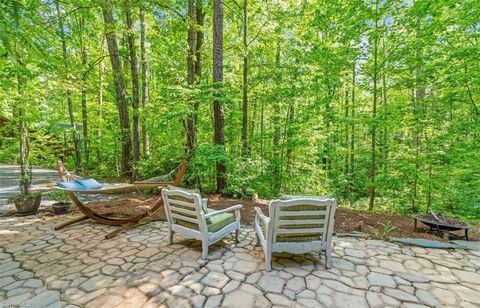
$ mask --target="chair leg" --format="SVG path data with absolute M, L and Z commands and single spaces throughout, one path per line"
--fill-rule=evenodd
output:
M 174 232 L 170 230 L 169 231 L 169 235 L 168 233 L 169 241 L 169 245 L 172 245 L 173 243 Z
M 269 252 L 265 253 L 265 263 L 266 271 L 269 272 L 270 272 L 272 268 L 271 263 L 271 253 L 272 252 L 268 253 Z
M 208 256 L 208 242 L 206 241 L 202 241 L 202 254 L 201 258 L 204 260 L 206 260 Z
M 331 251 L 331 249 L 326 249 L 325 252 L 325 268 L 327 269 L 332 268 Z
M 235 230 L 235 243 L 238 244 L 239 242 L 239 229 Z
M 259 236 L 255 231 L 256 241 L 255 246 L 260 246 L 260 240 Z

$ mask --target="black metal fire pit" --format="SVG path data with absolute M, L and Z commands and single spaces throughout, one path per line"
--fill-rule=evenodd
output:
M 468 241 L 468 230 L 473 227 L 464 222 L 451 217 L 444 216 L 443 214 L 436 214 L 432 212 L 427 214 L 417 215 L 413 215 L 414 221 L 414 230 L 417 230 L 417 221 L 419 221 L 430 228 L 431 231 L 436 231 L 443 235 L 444 240 L 449 240 L 449 232 L 452 231 L 464 230 L 465 234 L 464 238 Z

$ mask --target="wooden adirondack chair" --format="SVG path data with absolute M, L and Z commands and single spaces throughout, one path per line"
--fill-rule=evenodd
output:
M 301 198 L 286 200 L 274 200 L 269 205 L 269 211 L 270 217 L 265 216 L 262 212 L 260 208 L 256 207 L 255 229 L 257 237 L 257 245 L 260 244 L 264 251 L 267 271 L 271 271 L 271 258 L 272 252 L 304 253 L 310 251 L 325 252 L 325 264 L 326 268 L 331 267 L 331 253 L 332 249 L 331 244 L 333 230 L 335 210 L 337 205 L 335 199 L 323 198 Z
M 168 221 L 169 244 L 173 244 L 173 239 L 174 233 L 178 233 L 188 238 L 193 238 L 202 241 L 202 259 L 206 259 L 208 255 L 208 247 L 226 236 L 235 230 L 235 239 L 238 243 L 238 235 L 240 228 L 240 210 L 243 206 L 240 204 L 221 210 L 213 210 L 207 208 L 207 199 L 202 199 L 198 192 L 174 187 L 168 187 L 162 190 L 162 194 Z

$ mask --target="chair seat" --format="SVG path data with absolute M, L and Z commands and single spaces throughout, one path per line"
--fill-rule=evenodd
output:
M 217 215 L 211 217 L 206 220 L 208 232 L 214 233 L 222 229 L 230 224 L 235 222 L 235 217 L 233 213 L 225 213 Z M 199 230 L 199 228 L 197 224 L 183 220 L 177 219 L 176 222 L 177 224 L 190 229 Z M 207 209 L 207 213 L 217 212 L 212 209 Z

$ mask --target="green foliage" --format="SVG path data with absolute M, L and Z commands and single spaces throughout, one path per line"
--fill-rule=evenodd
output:
M 69 202 L 69 200 L 70 200 L 64 190 L 55 189 L 42 194 L 48 199 L 54 200 L 56 201 Z
M 390 233 L 396 229 L 398 228 L 393 224 L 393 222 L 389 220 L 388 220 L 383 223 L 379 223 L 384 226 L 381 236 L 382 239 L 387 240 L 389 237 Z
M 186 158 L 186 119 L 193 113 L 196 117 L 197 147 L 190 156 L 185 183 L 210 193 L 216 189 L 216 161 L 227 164 L 229 186 L 223 193 L 240 196 L 256 193 L 263 198 L 275 198 L 282 194 L 306 194 L 333 195 L 341 204 L 358 209 L 367 209 L 373 185 L 375 189 L 374 211 L 405 213 L 433 210 L 472 221 L 480 219 L 480 50 L 479 1 L 416 0 L 366 1 L 351 0 L 314 2 L 299 0 L 275 1 L 267 5 L 260 1 L 248 2 L 248 47 L 243 43 L 243 11 L 232 2 L 224 7 L 224 80 L 221 101 L 225 111 L 225 147 L 213 144 L 212 23 L 212 4 L 205 4 L 205 25 L 196 29 L 205 31 L 205 40 L 201 52 L 202 72 L 195 86 L 187 86 L 187 24 L 184 19 L 185 7 L 169 0 L 162 4 L 145 1 L 149 79 L 149 103 L 139 114 L 149 133 L 150 154 L 142 156 L 139 167 L 142 179 L 165 174 Z M 0 114 L 11 120 L 0 132 L 0 163 L 17 163 L 18 155 L 16 102 L 25 102 L 27 127 L 30 134 L 32 163 L 52 168 L 58 158 L 70 169 L 75 169 L 74 147 L 67 102 L 67 89 L 72 97 L 73 112 L 82 149 L 81 172 L 93 177 L 121 179 L 120 166 L 121 158 L 119 118 L 113 77 L 105 41 L 103 19 L 99 7 L 85 5 L 79 0 L 60 3 L 66 36 L 67 56 L 64 60 L 55 6 L 34 0 L 0 2 L 0 77 Z M 114 1 L 114 13 L 127 96 L 130 102 L 132 94 L 123 3 Z M 247 85 L 248 103 L 247 120 L 248 154 L 242 153 L 243 57 L 248 58 Z M 83 137 L 82 84 L 86 92 L 88 138 Z M 21 98 L 17 90 L 19 72 L 28 78 Z M 16 59 L 15 46 L 21 46 L 25 68 Z M 140 2 L 131 2 L 135 24 Z M 81 59 L 82 45 L 88 54 L 86 64 Z M 86 142 L 91 150 L 88 162 L 84 148 Z M 376 97 L 375 115 L 373 111 L 374 93 Z
M 229 166 L 232 171 L 229 174 L 229 185 L 224 193 L 235 197 L 246 196 L 252 196 L 256 192 L 255 188 L 259 178 L 265 171 L 265 167 L 261 160 L 257 159 L 239 157 L 233 161 L 231 165 Z

